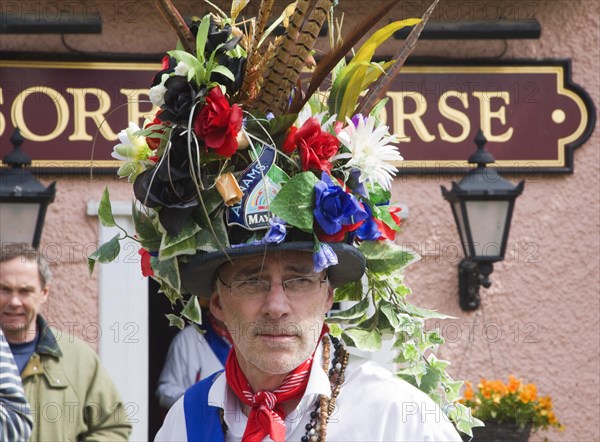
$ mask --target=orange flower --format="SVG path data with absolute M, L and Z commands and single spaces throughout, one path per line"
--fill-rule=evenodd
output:
M 533 384 L 528 384 L 524 386 L 523 387 L 519 393 L 519 398 L 521 402 L 526 403 L 531 402 L 536 400 L 537 396 L 537 390 L 535 385 Z
M 474 395 L 471 382 L 467 381 L 465 381 L 465 386 L 466 386 L 463 397 L 464 397 L 465 400 L 470 401 L 473 399 Z
M 509 377 L 508 388 L 509 392 L 513 393 L 517 392 L 521 385 L 521 382 L 513 375 L 509 375 Z

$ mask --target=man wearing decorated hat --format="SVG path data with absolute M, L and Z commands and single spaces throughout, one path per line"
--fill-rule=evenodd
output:
M 247 2 L 233 2 L 230 16 L 219 10 L 187 26 L 168 0 L 156 1 L 180 38 L 179 50 L 168 52 L 148 94 L 160 111 L 140 129 L 133 123 L 121 133 L 113 156 L 125 162 L 117 173 L 132 182 L 138 203 L 134 211 L 135 239 L 140 243 L 144 273 L 160 282 L 161 290 L 182 313 L 168 317 L 177 326 L 200 318 L 198 299 L 208 300 L 211 314 L 224 323 L 233 343 L 223 370 L 191 387 L 170 409 L 156 441 L 283 440 L 460 441 L 452 422 L 465 429 L 468 412 L 457 400 L 461 383 L 453 381 L 433 353 L 443 340 L 437 333 L 422 329 L 426 317 L 444 317 L 408 304 L 401 269 L 418 258 L 393 243 L 400 224 L 399 208 L 390 201 L 395 162 L 403 160 L 394 144 L 398 140 L 378 117 L 386 101 L 380 101 L 437 2 L 422 17 L 388 24 L 371 35 L 348 63 L 343 57 L 398 0 L 382 5 L 339 44 L 334 26 L 330 26 L 332 49 L 306 78 L 299 76 L 312 59 L 311 50 L 326 19 L 332 25 L 335 0 L 299 0 L 288 6 L 277 21 L 287 29 L 276 37 L 269 26 L 274 0 L 261 0 L 256 19 L 242 19 L 240 14 Z M 373 362 L 350 355 L 345 346 L 366 350 L 378 350 L 384 333 L 394 339 L 400 378 Z M 376 47 L 404 26 L 415 26 L 397 57 L 386 64 L 372 61 Z M 119 249 L 119 236 L 90 256 L 91 263 L 110 261 Z M 354 302 L 351 308 L 324 320 L 334 300 Z M 102 222 L 114 225 L 106 192 L 99 213 Z

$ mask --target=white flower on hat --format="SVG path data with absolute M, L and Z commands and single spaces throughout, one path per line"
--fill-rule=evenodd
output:
M 366 182 L 377 183 L 385 190 L 390 190 L 393 178 L 396 172 L 396 167 L 389 162 L 404 160 L 395 146 L 391 143 L 398 141 L 395 136 L 389 134 L 388 127 L 384 125 L 375 126 L 377 120 L 371 116 L 358 116 L 351 120 L 347 118 L 347 126 L 338 133 L 338 138 L 349 151 L 335 156 L 331 160 L 348 159 L 344 167 L 349 169 L 356 168 L 360 170 L 359 182 Z
M 150 88 L 149 93 L 150 101 L 156 106 L 162 106 L 164 103 L 164 95 L 167 89 L 162 83 L 157 85 Z
M 177 65 L 174 70 L 174 74 L 177 75 L 183 76 L 187 76 L 189 71 L 190 71 L 190 67 L 185 63 L 181 60 Z

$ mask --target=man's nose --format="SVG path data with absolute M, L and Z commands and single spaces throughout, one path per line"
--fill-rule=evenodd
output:
M 263 305 L 263 311 L 271 317 L 276 319 L 283 316 L 289 312 L 289 299 L 286 294 L 283 285 L 275 282 L 276 283 L 271 283 L 269 291 Z

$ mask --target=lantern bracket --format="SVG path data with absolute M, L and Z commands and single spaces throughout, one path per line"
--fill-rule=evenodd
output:
M 492 285 L 489 276 L 493 270 L 493 266 L 491 262 L 484 262 L 478 263 L 468 259 L 464 259 L 458 264 L 459 276 L 459 303 L 461 308 L 466 311 L 471 311 L 475 310 L 480 306 L 481 302 L 479 291 L 480 287 L 488 288 Z

